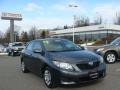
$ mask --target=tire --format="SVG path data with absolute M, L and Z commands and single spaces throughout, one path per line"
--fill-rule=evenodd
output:
M 108 52 L 106 53 L 104 58 L 106 63 L 111 64 L 115 63 L 117 59 L 117 55 L 113 52 Z
M 11 56 L 11 54 L 12 53 L 8 52 L 8 56 Z
M 21 71 L 24 73 L 28 73 L 29 71 L 26 67 L 24 61 L 22 61 L 21 64 Z
M 48 88 L 53 88 L 57 87 L 57 84 L 55 83 L 55 79 L 54 75 L 52 71 L 49 67 L 46 67 L 44 71 L 43 76 L 44 82 Z
M 13 52 L 11 52 L 11 56 L 15 56 L 15 53 Z

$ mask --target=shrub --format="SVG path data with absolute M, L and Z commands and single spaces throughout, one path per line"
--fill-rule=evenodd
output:
M 100 45 L 105 44 L 105 41 L 101 40 L 103 39 L 99 39 L 95 41 L 93 45 Z

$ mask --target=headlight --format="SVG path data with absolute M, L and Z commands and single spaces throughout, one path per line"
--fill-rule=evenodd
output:
M 97 52 L 104 50 L 104 48 L 100 48 L 96 50 L 98 51 Z
M 53 61 L 54 64 L 58 67 L 62 69 L 73 71 L 74 69 L 72 65 L 73 64 L 63 62 L 57 61 Z
M 100 62 L 103 63 L 104 63 L 104 61 L 103 57 L 100 56 Z

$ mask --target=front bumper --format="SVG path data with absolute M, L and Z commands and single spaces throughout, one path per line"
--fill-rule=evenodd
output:
M 98 80 L 99 79 L 104 78 L 106 75 L 106 65 L 104 64 L 105 65 L 101 65 L 101 66 L 97 68 L 92 70 L 88 70 L 80 72 L 73 72 L 63 71 L 59 71 L 58 70 L 57 75 L 55 75 L 58 79 L 60 82 L 58 83 L 63 84 L 74 84 L 81 83 L 85 83 Z
M 13 50 L 13 53 L 16 54 L 21 54 L 21 51 L 23 50 Z
M 95 53 L 101 56 L 105 56 L 103 55 L 107 52 L 105 51 L 100 51 L 94 50 Z
M 104 71 L 98 71 L 100 72 L 96 72 L 91 74 L 88 73 L 75 76 L 77 75 L 69 75 L 65 76 L 67 75 L 62 75 L 60 79 L 61 80 L 61 84 L 74 84 L 81 83 L 85 83 L 98 80 L 99 79 L 104 78 L 106 74 L 106 72 Z

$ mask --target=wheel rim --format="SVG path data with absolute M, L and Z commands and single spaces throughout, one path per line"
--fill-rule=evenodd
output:
M 51 75 L 50 71 L 46 70 L 44 74 L 44 79 L 46 84 L 49 85 L 51 84 Z
M 111 63 L 114 62 L 115 62 L 116 58 L 117 57 L 113 54 L 108 54 L 107 57 L 107 61 Z
M 21 68 L 23 72 L 25 69 L 25 65 L 23 61 L 21 64 Z

